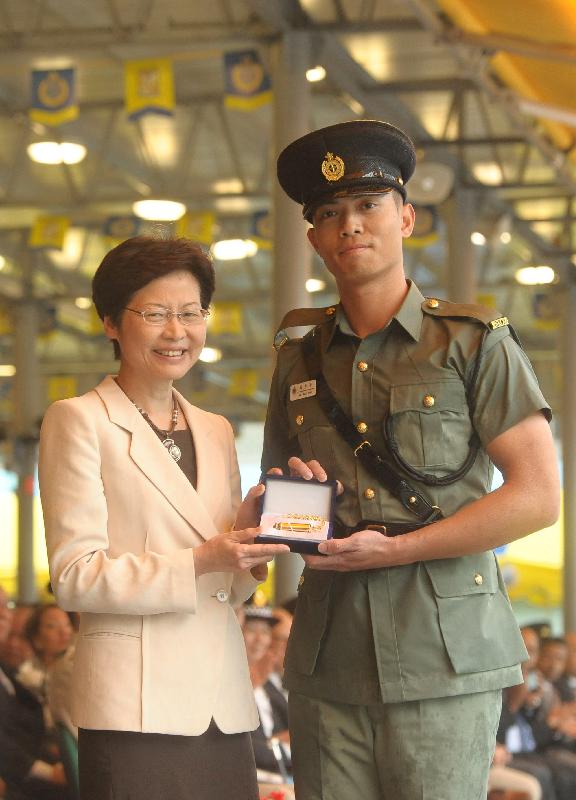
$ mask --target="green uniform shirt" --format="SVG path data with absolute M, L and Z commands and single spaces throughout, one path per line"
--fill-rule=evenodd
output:
M 349 703 L 393 702 L 496 689 L 522 681 L 518 664 L 526 655 L 493 552 L 346 574 L 305 569 L 286 665 L 287 686 L 299 692 Z M 440 477 L 456 470 L 465 460 L 474 430 L 483 444 L 470 471 L 455 484 L 434 487 L 410 478 L 411 483 L 447 516 L 490 490 L 493 470 L 484 448 L 497 436 L 537 410 L 550 413 L 529 362 L 505 325 L 486 334 L 477 379 L 472 386 L 476 357 L 487 329 L 486 309 L 440 302 L 437 308 L 429 308 L 416 286 L 411 283 L 403 305 L 387 327 L 360 340 L 352 331 L 340 307 L 319 326 L 323 373 L 336 399 L 355 425 L 365 423 L 365 436 L 379 453 L 386 453 L 384 425 L 390 414 L 401 457 L 415 469 Z M 297 339 L 280 348 L 269 401 L 262 467 L 285 466 L 290 455 L 319 460 L 330 476 L 343 482 L 344 492 L 337 502 L 337 518 L 351 527 L 362 519 L 411 522 L 417 519 L 368 473 L 328 421 L 314 395 L 290 400 L 290 388 L 309 379 Z

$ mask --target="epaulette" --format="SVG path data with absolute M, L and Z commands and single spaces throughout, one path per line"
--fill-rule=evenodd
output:
M 293 309 L 285 314 L 276 332 L 274 339 L 274 348 L 278 350 L 290 341 L 290 337 L 286 331 L 288 328 L 297 327 L 308 327 L 320 325 L 333 317 L 336 312 L 336 305 L 322 308 L 303 308 Z
M 509 325 L 509 321 L 507 317 L 499 314 L 499 312 L 484 306 L 475 304 L 454 303 L 444 300 L 433 298 L 428 298 L 421 305 L 422 311 L 427 314 L 435 317 L 462 318 L 462 317 L 475 320 L 481 323 L 490 330 L 494 330 Z

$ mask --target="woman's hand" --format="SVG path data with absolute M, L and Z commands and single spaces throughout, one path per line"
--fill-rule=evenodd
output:
M 249 490 L 238 510 L 233 528 L 239 530 L 257 527 L 259 524 L 261 513 L 261 498 L 265 491 L 265 484 L 259 483 Z
M 289 546 L 281 544 L 254 544 L 254 537 L 260 533 L 260 528 L 255 527 L 219 534 L 209 539 L 194 549 L 194 559 L 196 575 L 219 571 L 238 572 L 256 569 L 258 574 L 254 575 L 260 581 L 261 568 L 275 556 L 281 553 L 289 552 Z

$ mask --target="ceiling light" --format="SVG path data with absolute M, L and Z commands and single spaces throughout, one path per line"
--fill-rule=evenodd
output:
M 512 237 L 510 232 L 508 231 L 503 231 L 500 235 L 500 239 L 501 243 L 505 244 L 509 244 L 511 241 Z
M 320 65 L 318 65 L 312 68 L 311 68 L 306 71 L 306 79 L 310 82 L 318 82 L 322 80 L 326 77 L 326 71 L 324 67 Z
M 359 116 L 364 115 L 365 109 L 363 105 L 355 98 L 349 93 L 344 91 L 340 94 L 340 98 L 348 107 L 352 112 Z
M 16 368 L 14 365 L 6 364 L 0 364 L 0 377 L 10 377 L 14 376 L 16 372 Z
M 316 279 L 311 278 L 307 280 L 305 286 L 306 286 L 306 290 L 310 293 L 318 292 L 324 290 L 326 285 L 324 280 Z
M 183 203 L 175 201 L 160 199 L 147 199 L 136 201 L 132 206 L 134 214 L 138 217 L 146 220 L 155 221 L 175 221 L 181 218 L 186 211 L 186 207 Z
M 553 282 L 555 278 L 555 272 L 551 267 L 542 265 L 542 266 L 520 268 L 516 271 L 515 276 L 518 283 L 525 285 L 538 285 L 549 284 Z
M 89 309 L 92 304 L 91 298 L 87 297 L 81 297 L 83 296 L 75 298 L 75 305 L 80 309 Z
M 495 162 L 477 162 L 472 168 L 473 175 L 480 183 L 487 185 L 500 185 L 503 181 L 503 175 L 500 166 Z
M 237 260 L 254 256 L 258 250 L 258 245 L 253 241 L 249 239 L 231 239 L 227 240 L 221 240 L 213 244 L 211 249 L 213 257 L 218 260 Z
M 470 239 L 473 244 L 477 246 L 482 246 L 486 244 L 486 237 L 480 232 L 476 231 L 471 234 Z
M 38 163 L 56 165 L 64 163 L 69 165 L 79 163 L 85 158 L 87 151 L 86 147 L 81 144 L 69 142 L 60 142 L 44 141 L 30 144 L 27 148 L 28 155 L 34 161 Z
M 570 260 L 573 265 L 576 266 L 576 255 L 572 255 Z
M 199 360 L 205 363 L 214 363 L 222 359 L 222 351 L 217 348 L 208 347 L 204 347 L 200 353 Z
M 0 271 L 4 268 L 6 264 L 6 260 L 4 256 L 0 255 Z

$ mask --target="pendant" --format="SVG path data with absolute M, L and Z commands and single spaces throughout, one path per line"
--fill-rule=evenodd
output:
M 181 459 L 181 450 L 175 443 L 173 439 L 167 437 L 162 443 L 166 448 L 173 459 L 177 462 Z

